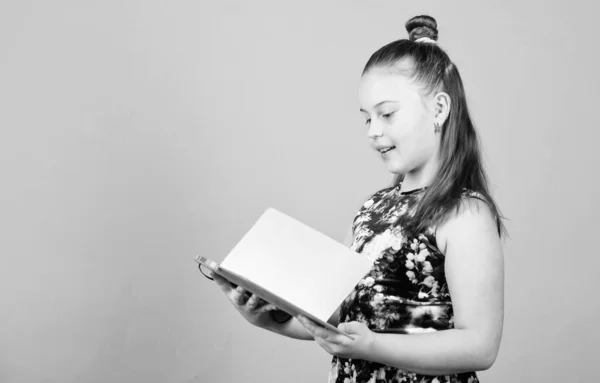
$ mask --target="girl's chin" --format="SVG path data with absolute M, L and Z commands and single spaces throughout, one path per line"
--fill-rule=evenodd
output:
M 406 173 L 406 170 L 404 166 L 402 166 L 399 164 L 388 163 L 387 166 L 388 171 L 393 174 L 402 174 Z

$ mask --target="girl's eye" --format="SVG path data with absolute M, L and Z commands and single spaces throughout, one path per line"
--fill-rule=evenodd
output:
M 389 112 L 391 113 L 381 114 L 381 116 L 382 118 L 387 119 L 391 118 L 392 116 L 395 112 Z M 368 125 L 371 121 L 371 119 L 370 118 L 365 121 L 365 125 Z

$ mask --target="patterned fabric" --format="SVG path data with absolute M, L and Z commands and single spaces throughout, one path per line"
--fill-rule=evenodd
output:
M 353 223 L 354 239 L 351 248 L 375 262 L 372 269 L 357 285 L 354 290 L 343 302 L 340 311 L 340 323 L 354 321 L 365 323 L 371 329 L 385 330 L 405 334 L 416 334 L 454 328 L 452 305 L 444 270 L 444 256 L 438 248 L 435 236 L 435 228 L 431 227 L 416 237 L 406 238 L 402 232 L 402 221 L 412 215 L 424 188 L 400 193 L 400 184 L 378 191 L 360 208 Z M 333 357 L 328 383 L 390 383 L 405 382 L 440 383 L 479 383 L 476 372 L 471 372 L 442 376 L 427 376 L 372 362 Z M 479 198 L 476 193 L 465 190 L 463 195 Z

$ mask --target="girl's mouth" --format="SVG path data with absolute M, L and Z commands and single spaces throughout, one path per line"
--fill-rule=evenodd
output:
M 384 154 L 391 150 L 395 148 L 395 146 L 390 146 L 392 147 L 384 148 L 383 148 L 379 150 L 381 154 Z

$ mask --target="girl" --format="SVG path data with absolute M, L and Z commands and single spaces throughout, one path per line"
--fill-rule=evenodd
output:
M 494 362 L 500 345 L 503 322 L 503 257 L 500 239 L 506 233 L 500 214 L 489 192 L 480 154 L 478 140 L 468 110 L 461 78 L 455 65 L 437 44 L 438 34 L 436 21 L 428 16 L 417 16 L 405 23 L 410 38 L 393 42 L 376 51 L 367 62 L 360 80 L 359 98 L 372 148 L 379 153 L 388 170 L 396 176 L 393 185 L 374 193 L 359 210 L 352 225 L 352 249 L 375 261 L 373 267 L 340 306 L 330 322 L 354 337 L 353 341 L 302 317 L 279 320 L 276 308 L 239 288 L 235 289 L 224 279 L 214 274 L 215 280 L 239 312 L 252 324 L 291 338 L 314 340 L 333 357 L 329 381 L 339 383 L 370 382 L 479 382 L 475 371 L 488 369 Z

